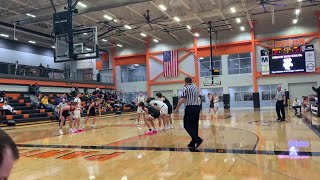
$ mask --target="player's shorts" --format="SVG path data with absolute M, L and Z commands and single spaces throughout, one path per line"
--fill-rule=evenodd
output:
M 219 108 L 219 103 L 214 103 L 214 108 L 217 109 Z
M 74 111 L 74 116 L 72 117 L 77 118 L 81 118 L 81 111 L 77 109 L 75 110 Z
M 137 112 L 138 113 L 144 113 L 143 109 L 141 108 L 143 107 L 138 107 Z

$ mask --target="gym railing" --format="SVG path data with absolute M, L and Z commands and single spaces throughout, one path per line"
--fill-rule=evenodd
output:
M 131 82 L 135 82 L 146 81 L 146 77 L 144 76 L 131 76 L 129 77 L 121 77 L 121 82 L 124 83 Z

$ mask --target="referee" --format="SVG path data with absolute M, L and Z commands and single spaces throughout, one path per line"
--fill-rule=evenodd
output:
M 179 111 L 179 107 L 184 103 L 186 107 L 185 106 L 184 121 L 184 127 L 192 139 L 190 143 L 188 145 L 189 148 L 194 149 L 198 148 L 201 144 L 203 140 L 198 136 L 199 123 L 200 109 L 198 98 L 199 96 L 199 89 L 195 86 L 192 84 L 192 80 L 190 77 L 186 77 L 185 80 L 185 85 L 180 99 L 176 107 L 175 111 L 177 112 Z
M 276 100 L 276 110 L 278 118 L 277 121 L 285 121 L 285 112 L 284 107 L 286 100 L 285 92 L 281 90 L 282 88 L 282 86 L 280 85 L 278 86 L 277 87 L 277 92 L 275 97 L 274 100 Z M 280 113 L 281 111 L 281 115 Z

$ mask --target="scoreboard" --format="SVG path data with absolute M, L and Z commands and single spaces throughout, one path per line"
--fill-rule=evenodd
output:
M 277 48 L 266 50 L 263 51 L 269 51 L 268 55 L 283 55 L 287 54 L 302 53 L 302 48 L 299 46 L 295 46 L 297 47 L 289 47 L 281 48 Z
M 262 72 L 261 70 L 262 75 L 277 74 L 287 73 L 306 72 L 315 72 L 315 56 L 314 49 L 313 45 L 307 45 L 305 46 L 300 46 L 288 47 L 268 49 L 261 50 L 261 60 Z

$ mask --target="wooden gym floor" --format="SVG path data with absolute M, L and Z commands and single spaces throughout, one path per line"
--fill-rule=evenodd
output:
M 10 134 L 19 146 L 21 157 L 16 163 L 12 172 L 10 179 L 17 180 L 46 179 L 91 179 L 114 179 L 119 180 L 142 179 L 176 179 L 180 180 L 215 179 L 304 179 L 311 180 L 320 178 L 320 148 L 319 133 L 317 129 L 320 119 L 309 115 L 303 119 L 296 118 L 291 111 L 287 111 L 287 122 L 275 122 L 276 116 L 273 108 L 256 110 L 238 109 L 224 113 L 232 117 L 225 117 L 222 110 L 219 116 L 206 117 L 207 110 L 202 114 L 200 124 L 200 136 L 205 140 L 199 148 L 199 152 L 190 152 L 186 145 L 189 143 L 190 139 L 183 127 L 182 113 L 173 115 L 175 128 L 152 136 L 146 136 L 142 135 L 147 128 L 138 129 L 135 125 L 136 114 L 132 113 L 118 116 L 106 116 L 98 119 L 98 129 L 89 129 L 82 133 L 59 136 L 57 123 L 36 124 L 24 126 L 2 128 Z M 316 125 L 310 125 L 305 122 L 310 122 Z M 63 131 L 67 133 L 67 125 Z

